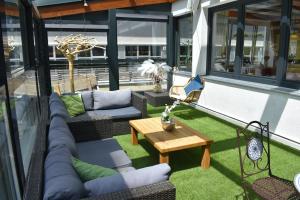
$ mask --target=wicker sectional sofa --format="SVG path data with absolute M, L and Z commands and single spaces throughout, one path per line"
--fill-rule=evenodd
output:
M 142 95 L 133 91 L 120 90 L 120 91 L 107 92 L 91 91 L 86 91 L 81 93 L 84 105 L 86 112 L 80 115 L 71 118 L 68 114 L 67 110 L 59 99 L 57 94 L 53 93 L 50 97 L 49 101 L 50 109 L 50 114 L 53 115 L 58 114 L 62 116 L 69 122 L 91 121 L 90 123 L 96 122 L 95 127 L 96 128 L 97 121 L 103 118 L 112 118 L 112 133 L 115 135 L 125 134 L 129 133 L 130 129 L 129 124 L 129 120 L 134 119 L 143 118 L 147 117 L 147 102 L 146 98 Z M 99 108 L 99 101 L 97 105 L 94 98 L 98 92 L 100 95 L 100 100 L 105 99 L 101 103 L 106 105 L 101 105 L 102 108 Z M 129 101 L 125 104 L 122 105 L 122 101 Z M 126 96 L 129 92 L 130 97 Z M 83 131 L 86 131 L 85 127 Z
M 72 118 L 67 118 L 59 112 L 54 109 L 61 109 L 55 101 L 55 94 L 49 99 L 51 120 L 48 126 L 47 143 L 47 151 L 44 166 L 44 199 L 51 199 L 57 195 L 67 195 L 62 198 L 71 199 L 166 199 L 175 199 L 176 189 L 168 180 L 168 175 L 170 170 L 169 166 L 165 164 L 152 166 L 141 169 L 136 169 L 132 166 L 131 161 L 115 139 L 113 139 L 114 124 L 118 123 L 112 117 L 101 115 L 91 119 L 88 115 Z M 85 183 L 80 182 L 78 178 L 70 166 L 70 158 L 71 154 L 88 163 L 99 165 L 117 170 L 120 174 L 109 177 L 100 178 Z M 57 183 L 53 178 L 59 175 L 60 179 Z M 57 187 L 63 191 L 57 193 Z M 75 192 L 69 196 L 68 192 Z M 62 166 L 67 169 L 59 169 Z M 72 172 L 66 171 L 70 169 Z

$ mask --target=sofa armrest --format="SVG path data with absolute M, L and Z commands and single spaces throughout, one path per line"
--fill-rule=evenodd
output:
M 97 140 L 107 138 L 111 138 L 113 137 L 112 128 L 112 119 L 109 117 L 95 117 L 91 118 L 82 116 L 82 117 L 69 118 L 66 121 L 74 137 L 76 142 L 80 142 L 93 140 Z
M 152 199 L 171 200 L 175 200 L 176 198 L 176 189 L 174 185 L 168 181 L 164 181 L 164 182 L 157 183 L 149 185 L 139 187 L 130 189 L 122 190 L 123 191 L 109 193 L 95 197 L 86 198 L 85 200 L 117 200 L 132 199 L 136 200 L 143 199 Z
M 146 118 L 147 116 L 147 101 L 146 97 L 136 92 L 132 92 L 132 105 L 142 113 L 142 118 Z

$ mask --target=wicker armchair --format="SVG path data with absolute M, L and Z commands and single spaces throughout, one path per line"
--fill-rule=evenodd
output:
M 170 98 L 178 100 L 182 102 L 189 103 L 197 102 L 199 99 L 203 89 L 204 88 L 205 81 L 202 77 L 201 80 L 201 82 L 203 86 L 203 88 L 200 90 L 194 90 L 190 92 L 187 95 L 184 89 L 194 78 L 192 78 L 194 77 L 190 78 L 188 82 L 184 85 L 174 85 L 170 88 L 169 93 Z
M 264 125 L 257 121 L 252 121 L 243 129 L 237 129 L 237 140 L 239 152 L 240 164 L 241 170 L 242 186 L 244 190 L 246 198 L 249 199 L 249 191 L 253 191 L 255 193 L 263 199 L 270 200 L 282 200 L 286 199 L 293 200 L 299 200 L 300 198 L 299 194 L 296 190 L 294 186 L 292 181 L 286 180 L 273 175 L 271 171 L 270 160 L 269 128 L 269 123 Z M 263 172 L 267 172 L 269 176 L 256 179 L 253 183 L 250 183 L 249 179 L 254 176 L 263 175 Z M 253 126 L 258 128 L 253 132 L 248 129 Z M 247 146 L 243 146 L 244 143 Z

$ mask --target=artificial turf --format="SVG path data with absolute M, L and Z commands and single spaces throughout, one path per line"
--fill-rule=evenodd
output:
M 243 199 L 243 191 L 241 187 L 240 168 L 236 136 L 236 130 L 237 126 L 203 112 L 187 106 L 179 105 L 172 113 L 175 118 L 183 122 L 189 126 L 199 131 L 203 134 L 214 140 L 214 142 L 211 147 L 211 167 L 205 170 L 200 167 L 200 161 L 201 149 L 199 148 L 175 152 L 170 155 L 170 165 L 172 169 L 170 180 L 176 187 L 176 196 L 178 200 L 198 200 L 211 199 L 215 200 L 222 199 Z M 271 142 L 271 166 L 273 174 L 293 181 L 294 174 L 300 173 L 300 151 L 291 148 L 275 142 Z M 158 162 L 158 152 L 139 134 L 139 145 L 132 145 L 130 139 L 130 134 L 115 137 L 132 160 L 134 168 L 141 168 L 157 164 Z M 148 113 L 150 117 L 159 116 L 165 107 L 153 107 L 148 104 Z

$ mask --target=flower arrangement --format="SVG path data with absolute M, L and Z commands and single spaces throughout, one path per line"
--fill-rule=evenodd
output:
M 170 121 L 170 114 L 173 109 L 178 105 L 180 104 L 180 101 L 178 100 L 176 100 L 172 105 L 171 107 L 167 105 L 166 106 L 164 112 L 162 112 L 161 117 L 162 121 L 166 121 L 164 122 Z
M 180 101 L 178 100 L 176 101 L 175 101 L 171 107 L 167 105 L 166 106 L 164 112 L 162 112 L 161 117 L 161 121 L 163 129 L 167 131 L 171 131 L 175 126 L 175 122 L 170 116 L 171 111 L 178 105 L 180 104 Z
M 153 80 L 154 86 L 153 91 L 156 92 L 162 92 L 161 82 L 163 81 L 165 73 L 168 72 L 169 72 L 173 69 L 165 63 L 155 63 L 154 60 L 150 59 L 146 60 L 145 60 L 138 69 L 138 71 L 141 71 L 141 75 L 144 76 L 147 74 Z

